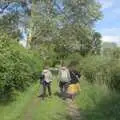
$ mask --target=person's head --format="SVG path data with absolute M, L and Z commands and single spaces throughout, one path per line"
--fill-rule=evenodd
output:
M 68 65 L 68 69 L 70 70 L 74 70 L 74 66 L 72 65 Z
M 69 69 L 72 70 L 76 69 L 76 67 L 78 63 L 77 61 L 71 61 L 71 62 L 68 66 Z
M 61 67 L 65 67 L 65 65 L 64 61 L 61 61 Z
M 49 69 L 49 66 L 47 62 L 45 62 L 44 65 L 44 69 Z
M 44 65 L 44 69 L 48 69 L 50 68 L 46 65 L 45 67 Z

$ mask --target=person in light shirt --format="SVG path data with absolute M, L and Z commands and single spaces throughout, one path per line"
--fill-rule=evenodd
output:
M 42 83 L 43 87 L 43 97 L 46 97 L 47 96 L 46 89 L 48 89 L 48 93 L 50 97 L 52 94 L 51 88 L 52 78 L 52 74 L 48 67 L 46 66 L 42 72 L 43 79 Z
M 70 74 L 68 68 L 63 64 L 65 63 L 62 63 L 60 68 L 59 71 L 59 83 L 60 91 L 62 94 L 66 92 L 66 90 L 67 86 L 70 81 Z

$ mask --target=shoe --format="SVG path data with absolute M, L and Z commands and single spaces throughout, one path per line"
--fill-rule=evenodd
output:
M 43 97 L 43 94 L 42 94 L 37 97 Z

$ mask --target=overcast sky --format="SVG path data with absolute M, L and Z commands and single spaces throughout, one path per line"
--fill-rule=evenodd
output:
M 97 23 L 96 27 L 97 31 L 99 31 L 102 35 L 103 36 L 102 40 L 105 41 L 111 42 L 115 42 L 119 44 L 120 44 L 120 0 L 99 0 L 102 5 L 102 9 L 104 17 L 102 20 Z

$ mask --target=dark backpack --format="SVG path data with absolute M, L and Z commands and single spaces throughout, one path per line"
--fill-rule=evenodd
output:
M 78 83 L 81 76 L 80 73 L 74 70 L 75 71 L 70 71 L 71 83 L 74 84 Z
M 42 74 L 40 74 L 40 84 L 43 84 L 45 76 Z

